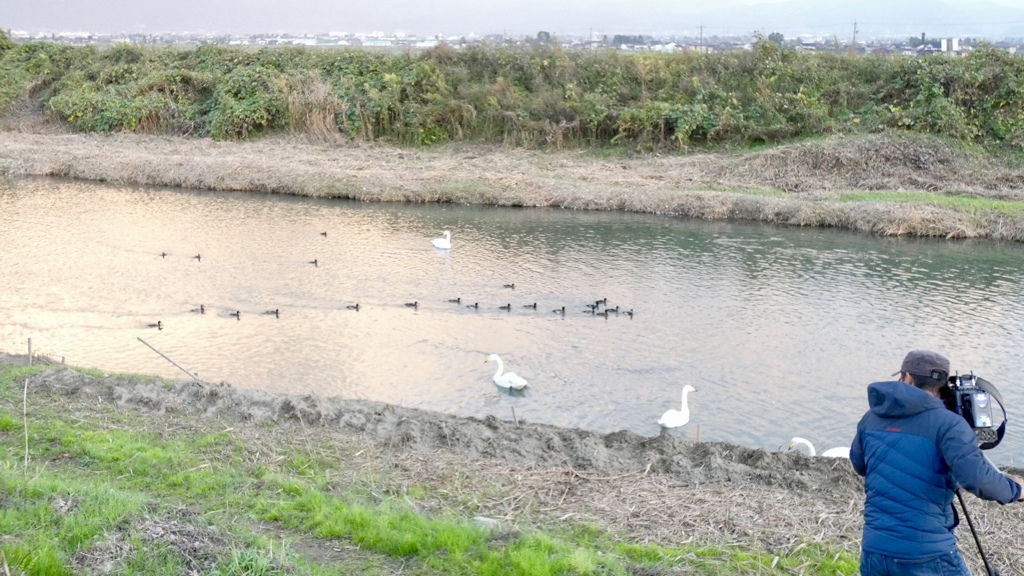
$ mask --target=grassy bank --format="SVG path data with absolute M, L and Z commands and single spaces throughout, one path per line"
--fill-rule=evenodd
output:
M 486 525 L 472 519 L 484 511 L 482 503 L 509 497 L 479 473 L 479 466 L 450 462 L 443 472 L 426 476 L 410 474 L 398 447 L 374 445 L 327 431 L 254 424 L 209 417 L 139 411 L 96 396 L 82 398 L 38 389 L 45 379 L 67 380 L 67 374 L 49 367 L 2 365 L 0 376 L 0 559 L 11 574 L 131 573 L 298 574 L 675 574 L 789 573 L 852 574 L 857 562 L 848 552 L 797 537 L 779 552 L 696 541 L 674 545 L 648 543 L 568 518 L 505 518 Z M 24 378 L 35 378 L 27 395 L 28 419 L 21 419 Z
M 372 144 L 325 144 L 294 137 L 276 137 L 240 142 L 129 134 L 81 135 L 24 129 L 0 132 L 0 172 L 13 176 L 57 176 L 122 184 L 288 194 L 392 202 L 435 202 L 596 210 L 620 210 L 708 219 L 743 219 L 782 225 L 838 227 L 874 234 L 1024 240 L 1024 172 L 1011 162 L 932 137 L 881 135 L 821 139 L 744 153 L 600 157 L 585 151 L 540 151 L 484 145 L 451 145 L 424 150 Z
M 118 45 L 105 50 L 37 42 L 0 46 L 0 112 L 25 98 L 39 102 L 52 122 L 85 132 L 140 132 L 236 139 L 283 131 L 329 140 L 339 138 L 419 146 L 468 141 L 532 147 L 616 148 L 622 150 L 694 150 L 778 144 L 825 134 L 864 134 L 893 129 L 1018 150 L 1024 142 L 1024 59 L 984 46 L 961 58 L 918 58 L 795 52 L 763 40 L 748 51 L 701 54 L 690 52 L 670 54 L 599 51 L 566 52 L 557 45 L 518 49 L 485 46 L 457 50 L 444 46 L 418 53 L 385 53 L 355 49 L 311 50 L 300 48 L 240 49 L 208 45 L 190 49 Z

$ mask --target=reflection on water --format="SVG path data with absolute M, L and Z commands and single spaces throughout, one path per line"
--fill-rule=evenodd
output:
M 948 354 L 955 369 L 977 372 L 1002 388 L 1012 422 L 1005 445 L 989 453 L 996 462 L 1024 465 L 1024 436 L 1012 423 L 1023 408 L 1024 299 L 1021 246 L 988 242 L 882 239 L 829 230 L 699 222 L 630 214 L 428 205 L 383 205 L 259 195 L 128 188 L 52 180 L 24 180 L 0 191 L 0 350 L 21 352 L 30 336 L 36 349 L 81 365 L 111 370 L 185 376 L 140 342 L 140 337 L 204 379 L 282 392 L 365 398 L 467 415 L 510 418 L 513 406 L 519 419 L 605 431 L 628 429 L 650 436 L 659 433 L 657 418 L 678 404 L 682 385 L 693 384 L 690 427 L 674 432 L 692 437 L 694 424 L 701 423 L 703 438 L 777 449 L 798 434 L 813 441 L 819 449 L 848 444 L 866 405 L 865 386 L 894 372 L 908 349 L 933 348 Z M 500 392 L 489 380 L 495 366 L 483 362 L 494 351 L 532 386 L 521 396 Z M 636 316 L 596 317 L 583 311 L 601 297 Z M 452 230 L 452 250 L 438 251 L 430 244 L 444 230 Z M 565 305 L 565 317 L 551 312 Z

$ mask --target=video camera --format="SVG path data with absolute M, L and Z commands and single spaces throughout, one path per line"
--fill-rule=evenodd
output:
M 962 416 L 974 430 L 978 438 L 980 449 L 987 450 L 996 447 L 1001 441 L 1005 434 L 1007 420 L 1006 413 L 1000 394 L 993 384 L 971 373 L 970 375 L 951 375 L 948 379 L 948 386 L 942 389 L 942 398 L 947 408 Z M 1002 412 L 1002 421 L 996 429 L 993 401 L 998 404 Z

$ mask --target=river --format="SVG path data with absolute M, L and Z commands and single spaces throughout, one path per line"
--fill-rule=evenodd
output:
M 662 412 L 679 407 L 682 385 L 692 384 L 690 425 L 670 432 L 692 439 L 699 423 L 702 439 L 784 450 L 792 436 L 806 437 L 820 450 L 849 444 L 866 404 L 866 384 L 889 378 L 910 348 L 931 348 L 949 355 L 955 370 L 973 371 L 1000 386 L 1010 414 L 1008 438 L 988 454 L 995 463 L 1024 466 L 1024 435 L 1017 424 L 1024 409 L 1024 245 L 986 241 L 879 238 L 844 231 L 704 221 L 625 213 L 445 205 L 376 204 L 270 195 L 130 187 L 52 179 L 20 179 L 0 184 L 0 350 L 23 353 L 30 337 L 36 351 L 80 366 L 177 378 L 187 376 L 142 343 L 140 338 L 206 381 L 286 393 L 363 398 L 475 417 L 490 415 L 606 432 L 624 429 L 655 436 Z M 483 361 L 493 352 L 531 385 L 522 395 L 500 390 L 489 381 L 495 367 Z M 598 318 L 586 306 L 606 298 L 609 306 L 635 312 Z M 430 242 L 450 229 L 452 250 L 437 250 Z

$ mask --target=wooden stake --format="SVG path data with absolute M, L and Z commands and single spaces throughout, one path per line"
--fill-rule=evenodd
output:
M 512 412 L 515 424 L 517 426 L 519 425 L 517 417 L 515 413 L 514 407 L 511 407 Z
M 28 338 L 28 365 L 31 366 L 32 364 L 32 347 L 31 338 Z
M 25 442 L 24 465 L 24 471 L 23 473 L 27 475 L 27 467 L 29 455 L 29 439 L 27 423 L 27 394 L 28 378 L 26 378 L 24 383 L 23 402 L 23 419 Z
M 698 423 L 696 426 L 696 443 L 699 444 L 701 443 L 701 425 Z

